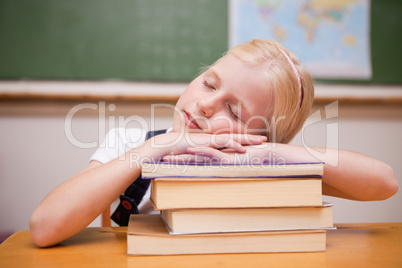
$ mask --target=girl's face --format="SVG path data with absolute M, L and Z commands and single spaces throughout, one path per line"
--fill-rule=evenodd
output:
M 258 67 L 246 65 L 243 61 L 232 55 L 228 54 L 221 58 L 218 62 L 192 81 L 178 100 L 174 116 L 173 131 L 178 132 L 182 130 L 189 132 L 201 132 L 214 134 L 229 133 L 237 133 L 264 134 L 268 127 L 268 123 L 267 119 L 271 115 L 273 106 L 273 94 L 267 84 L 267 79 Z

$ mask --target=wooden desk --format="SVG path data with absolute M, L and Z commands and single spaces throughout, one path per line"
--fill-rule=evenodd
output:
M 0 267 L 38 267 L 42 268 L 51 267 L 141 267 L 267 267 L 339 267 L 343 268 L 350 267 L 402 267 L 402 223 L 383 223 L 379 224 L 338 224 L 339 229 L 328 231 L 327 236 L 327 251 L 319 253 L 243 254 L 209 255 L 157 256 L 126 256 L 126 228 L 88 228 L 58 246 L 42 249 L 35 246 L 31 239 L 29 231 L 24 231 L 16 233 L 0 245 Z

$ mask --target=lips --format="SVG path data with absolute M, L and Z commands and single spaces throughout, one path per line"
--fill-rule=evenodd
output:
M 185 111 L 184 112 L 184 122 L 187 127 L 191 129 L 201 129 L 200 127 L 191 115 L 192 114 L 190 114 Z

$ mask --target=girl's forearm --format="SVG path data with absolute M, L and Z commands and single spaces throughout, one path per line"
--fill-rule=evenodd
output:
M 172 153 L 180 154 L 185 153 L 187 148 L 193 144 L 208 146 L 218 146 L 228 146 L 233 149 L 242 150 L 241 143 L 250 144 L 259 144 L 266 140 L 258 136 L 250 137 L 246 139 L 245 135 L 239 135 L 232 137 L 228 135 L 220 135 L 213 139 L 207 134 L 194 134 L 183 137 L 181 133 L 171 133 L 159 135 L 148 140 L 136 148 L 131 150 L 122 156 L 103 165 L 99 163 L 92 163 L 87 168 L 58 187 L 47 196 L 33 213 L 30 223 L 31 234 L 35 243 L 41 246 L 48 246 L 56 244 L 68 238 L 82 230 L 110 205 L 141 173 L 141 161 L 146 160 L 155 161 L 168 154 Z
M 312 161 L 319 161 L 324 162 L 323 194 L 344 198 L 356 200 L 383 200 L 388 198 L 395 194 L 398 190 L 398 184 L 394 173 L 391 167 L 385 163 L 367 156 L 353 152 L 344 150 L 324 148 L 311 148 L 307 149 L 303 146 L 299 146 L 280 144 L 270 145 L 270 152 L 275 152 L 277 157 L 281 157 L 289 162 Z M 313 149 L 316 153 L 312 152 Z
M 398 190 L 398 183 L 393 170 L 388 164 L 370 157 L 358 153 L 342 150 L 338 150 L 330 149 L 328 156 L 328 164 L 324 165 L 323 194 L 361 201 L 369 201 L 384 200 L 394 195 Z M 336 156 L 339 160 L 333 160 Z M 331 161 L 334 163 L 332 166 Z
M 83 229 L 105 210 L 138 176 L 141 172 L 139 164 L 127 153 L 125 160 L 117 159 L 103 165 L 97 162 L 93 162 L 83 171 L 71 178 L 51 192 L 41 203 L 32 215 L 30 222 L 30 227 L 32 238 L 37 245 L 44 247 L 54 245 L 61 242 L 77 233 Z

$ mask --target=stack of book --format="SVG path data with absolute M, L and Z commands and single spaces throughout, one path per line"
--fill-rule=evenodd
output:
M 132 255 L 156 255 L 234 253 L 289 252 L 307 252 L 326 251 L 326 229 L 333 228 L 332 205 L 323 203 L 322 194 L 323 163 L 261 164 L 245 164 L 241 165 L 229 164 L 183 164 L 159 162 L 157 163 L 144 163 L 142 169 L 142 179 L 151 179 L 151 199 L 155 209 L 161 211 L 161 215 L 131 215 L 127 235 L 127 254 Z

